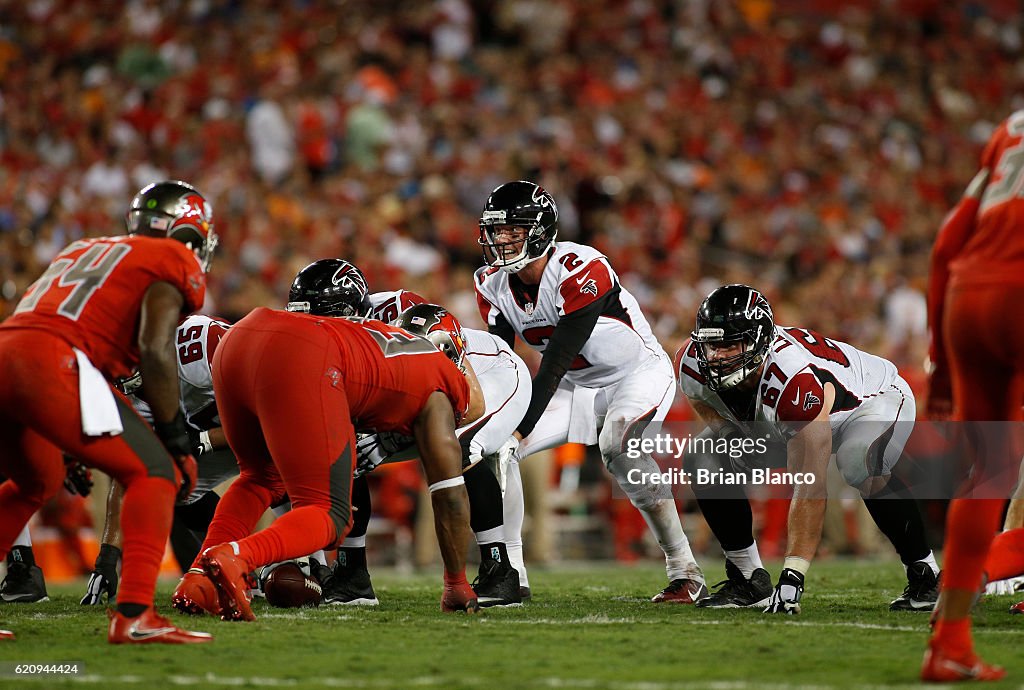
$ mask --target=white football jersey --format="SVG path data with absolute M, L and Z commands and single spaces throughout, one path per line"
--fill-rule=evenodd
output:
M 391 323 L 404 311 L 413 305 L 425 303 L 425 299 L 414 292 L 403 290 L 371 293 L 369 297 L 371 305 L 371 310 L 368 317 L 386 323 Z
M 475 283 L 481 316 L 488 326 L 494 326 L 502 316 L 529 346 L 541 353 L 547 348 L 548 340 L 560 318 L 591 304 L 619 285 L 617 276 L 606 258 L 594 248 L 570 242 L 558 242 L 550 255 L 539 285 L 525 286 L 510 274 L 486 266 L 475 272 Z M 568 383 L 589 388 L 600 388 L 618 383 L 632 371 L 652 359 L 668 357 L 654 335 L 636 300 L 625 288 L 621 288 L 616 300 L 599 318 L 592 334 L 564 377 Z
M 765 359 L 755 399 L 748 415 L 739 414 L 729 407 L 720 395 L 706 386 L 696 358 L 696 345 L 688 341 L 678 353 L 676 362 L 677 378 L 680 388 L 689 399 L 701 402 L 716 410 L 724 419 L 741 424 L 746 421 L 767 422 L 778 438 L 786 439 L 793 435 L 795 427 L 817 417 L 823 406 L 825 383 L 832 383 L 836 391 L 836 400 L 829 415 L 830 424 L 834 433 L 866 403 L 894 387 L 900 379 L 896 366 L 885 359 L 862 351 L 846 343 L 832 340 L 810 330 L 776 325 L 776 335 Z
M 198 430 L 207 430 L 221 426 L 214 399 L 211 364 L 215 348 L 229 327 L 227 323 L 202 315 L 192 315 L 180 324 L 176 331 L 175 345 L 177 352 L 181 407 L 188 423 Z M 147 420 L 153 419 L 148 404 L 140 398 L 132 396 L 133 407 Z

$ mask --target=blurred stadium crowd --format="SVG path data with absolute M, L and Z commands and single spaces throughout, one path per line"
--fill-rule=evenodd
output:
M 0 320 L 63 245 L 78 237 L 120 234 L 125 206 L 137 188 L 162 177 L 188 179 L 212 200 L 222 245 L 214 264 L 207 312 L 235 320 L 257 305 L 281 305 L 295 271 L 317 257 L 344 256 L 363 268 L 374 290 L 409 288 L 449 306 L 469 326 L 479 326 L 470 274 L 480 263 L 477 217 L 490 189 L 509 179 L 533 178 L 555 195 L 561 212 L 560 237 L 595 245 L 608 255 L 671 354 L 686 339 L 699 299 L 722 282 L 748 282 L 767 292 L 781 323 L 800 323 L 894 360 L 919 393 L 926 346 L 925 292 L 929 249 L 938 227 L 976 169 L 980 148 L 996 124 L 1023 103 L 1022 17 L 1012 1 L 887 0 L 833 3 L 822 0 L 537 0 L 332 1 L 142 0 L 104 4 L 78 0 L 0 0 Z

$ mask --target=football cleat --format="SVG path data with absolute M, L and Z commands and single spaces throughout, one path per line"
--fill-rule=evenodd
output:
M 704 582 L 692 579 L 679 578 L 671 581 L 666 588 L 652 598 L 651 602 L 662 603 L 693 604 L 710 595 Z
M 203 570 L 198 568 L 192 568 L 186 572 L 178 584 L 172 596 L 171 602 L 173 608 L 184 614 L 199 615 L 206 613 L 218 615 L 220 611 L 219 597 L 217 588 Z
M 14 640 L 15 636 L 13 632 L 5 630 L 0 630 L 0 640 Z
M 529 586 L 519 586 L 519 594 L 521 601 L 525 602 L 526 601 L 532 599 L 532 594 L 531 590 Z
M 29 565 L 22 561 L 8 562 L 8 572 L 0 586 L 0 601 L 7 603 L 35 603 L 49 601 L 41 568 L 36 565 Z
M 112 644 L 186 644 L 212 642 L 213 636 L 207 633 L 189 631 L 179 628 L 166 618 L 158 615 L 151 605 L 140 616 L 128 617 L 115 611 L 111 616 L 108 632 L 108 641 Z
M 1007 673 L 1002 667 L 987 664 L 973 654 L 966 659 L 958 659 L 948 656 L 941 651 L 929 647 L 925 653 L 920 676 L 922 681 L 943 683 L 962 681 L 994 681 L 1002 679 Z
M 475 594 L 467 582 L 460 587 L 445 588 L 442 596 L 441 605 L 442 612 L 457 612 L 476 613 L 480 611 L 480 606 Z
M 769 573 L 761 567 L 754 570 L 749 580 L 744 578 L 740 570 L 730 561 L 726 560 L 726 572 L 728 579 L 715 585 L 715 591 L 698 600 L 694 605 L 699 608 L 732 608 L 765 607 L 769 604 L 770 599 L 774 590 Z
M 477 597 L 480 608 L 521 606 L 522 600 L 520 595 L 519 576 L 518 572 L 508 564 L 491 559 L 486 559 L 480 563 L 479 574 L 471 585 Z
M 902 595 L 890 602 L 889 611 L 918 611 L 931 612 L 935 607 L 938 598 L 939 578 L 927 563 L 921 561 L 911 564 L 907 569 L 907 575 L 908 581 Z
M 1024 600 L 1013 605 L 1009 609 L 1009 613 L 1014 614 L 1024 614 Z
M 358 606 L 377 606 L 379 602 L 373 589 L 368 570 L 364 568 L 345 567 L 336 561 L 331 576 L 326 578 L 326 582 L 322 581 L 323 593 L 322 604 Z
M 251 609 L 251 594 L 250 589 L 256 585 L 247 565 L 234 551 L 232 544 L 222 544 L 207 549 L 200 558 L 205 573 L 215 586 L 218 594 L 220 615 L 223 620 L 234 620 L 255 621 L 256 618 Z

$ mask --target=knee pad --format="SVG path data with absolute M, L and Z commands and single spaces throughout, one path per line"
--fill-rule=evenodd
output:
M 630 481 L 630 477 L 635 478 L 642 475 L 662 472 L 657 464 L 648 456 L 642 456 L 638 458 L 630 458 L 623 453 L 606 462 L 606 467 L 616 480 L 618 485 L 637 509 L 643 511 L 653 511 L 661 500 L 672 499 L 671 485 Z M 635 473 L 631 474 L 631 470 L 639 470 L 639 476 Z

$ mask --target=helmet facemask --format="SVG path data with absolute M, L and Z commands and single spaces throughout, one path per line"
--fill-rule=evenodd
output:
M 758 348 L 757 344 L 762 339 L 756 334 L 750 337 L 746 334 L 736 337 L 726 338 L 722 328 L 702 328 L 695 331 L 691 336 L 693 342 L 697 345 L 696 354 L 699 369 L 709 388 L 716 392 L 737 386 L 758 371 L 764 360 L 767 348 Z M 728 348 L 739 344 L 739 352 L 731 356 L 711 358 L 709 356 L 712 350 Z

